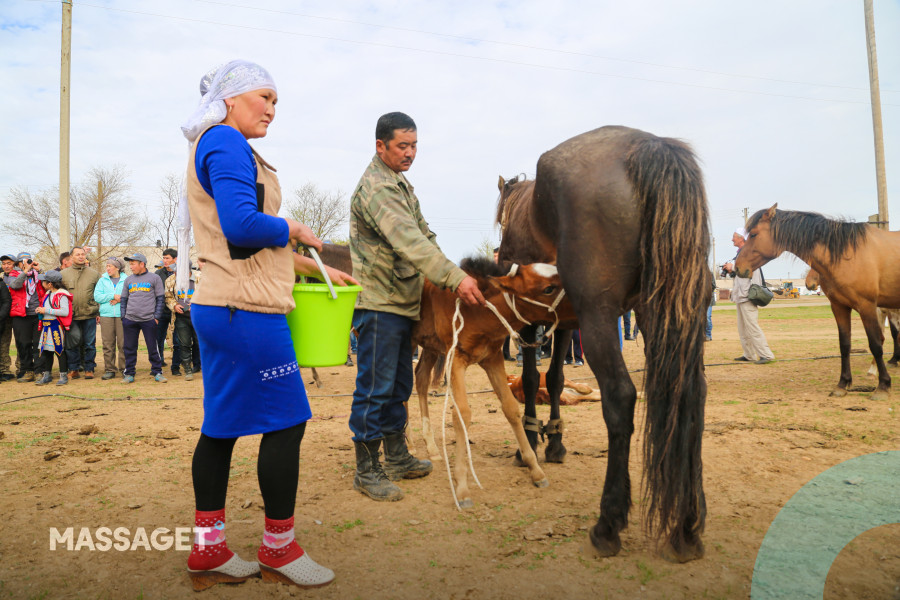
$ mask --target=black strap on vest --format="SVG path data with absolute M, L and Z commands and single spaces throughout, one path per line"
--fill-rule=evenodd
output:
M 249 248 L 236 246 L 226 240 L 231 260 L 244 260 L 248 259 L 264 248 Z M 264 184 L 260 182 L 256 182 L 257 208 L 257 212 L 264 212 L 264 208 L 265 188 Z

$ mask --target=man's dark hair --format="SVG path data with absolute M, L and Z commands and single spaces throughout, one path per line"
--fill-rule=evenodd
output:
M 162 252 L 163 257 L 164 256 L 169 256 L 176 259 L 178 254 L 176 249 L 168 248 Z
M 59 263 L 62 264 L 62 262 L 66 259 L 70 257 L 71 253 L 69 252 L 62 252 L 59 256 Z
M 392 112 L 381 116 L 378 120 L 376 126 L 376 140 L 380 140 L 387 145 L 394 137 L 394 130 L 408 130 L 417 131 L 416 125 L 412 118 L 401 112 Z
M 87 252 L 86 247 L 82 246 L 73 246 L 69 254 L 71 255 L 71 252 L 74 252 L 74 250 L 79 249 L 83 250 L 86 252 Z

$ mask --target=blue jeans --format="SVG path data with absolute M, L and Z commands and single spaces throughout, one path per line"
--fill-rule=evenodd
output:
M 159 320 L 158 326 L 157 343 L 160 358 L 164 363 L 164 351 L 166 335 L 173 316 L 172 312 L 164 310 L 162 316 Z M 182 360 L 181 355 L 179 341 L 176 335 L 173 332 L 173 350 L 171 368 L 173 373 L 178 370 Z
M 85 371 L 93 372 L 96 367 L 96 329 L 97 325 L 95 316 L 87 319 L 73 320 L 69 330 L 66 335 L 66 351 L 69 370 L 76 371 L 83 367 Z M 82 349 L 84 361 L 82 365 Z
M 403 403 L 409 400 L 413 384 L 412 349 L 411 334 L 414 323 L 412 319 L 385 312 L 368 310 L 357 310 L 354 317 L 354 327 L 358 330 L 357 376 L 349 423 L 355 441 L 368 441 L 385 437 L 383 431 L 403 431 L 407 421 L 407 414 Z
M 712 305 L 710 305 L 707 310 L 706 329 L 705 334 L 707 339 L 711 339 L 712 330 L 713 326 L 712 321 Z
M 156 343 L 158 330 L 158 326 L 155 320 L 143 321 L 132 321 L 123 317 L 122 321 L 124 337 L 123 352 L 125 356 L 125 369 L 124 374 L 134 376 L 136 371 L 137 354 L 140 334 L 143 333 L 144 340 L 147 346 L 149 358 L 151 365 L 151 375 L 160 374 L 162 370 L 161 365 L 161 359 Z

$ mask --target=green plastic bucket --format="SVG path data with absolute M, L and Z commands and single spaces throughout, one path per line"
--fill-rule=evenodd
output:
M 296 308 L 287 315 L 288 323 L 298 364 L 303 367 L 322 367 L 346 364 L 353 311 L 358 293 L 363 289 L 359 286 L 334 287 L 337 297 L 333 299 L 327 284 L 313 284 L 295 284 L 293 292 Z
M 293 294 L 296 306 L 294 310 L 287 315 L 287 319 L 298 364 L 303 367 L 320 367 L 341 365 L 346 363 L 353 312 L 357 296 L 362 288 L 357 286 L 334 287 L 316 250 L 311 247 L 307 249 L 314 260 L 326 284 L 313 284 L 309 283 L 295 284 Z

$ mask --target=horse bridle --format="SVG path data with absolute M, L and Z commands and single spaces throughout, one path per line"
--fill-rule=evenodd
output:
M 545 332 L 541 339 L 531 343 L 524 342 L 518 332 L 513 329 L 507 320 L 503 317 L 492 303 L 486 300 L 486 305 L 495 315 L 507 329 L 511 337 L 522 347 L 537 347 L 545 344 L 557 327 L 560 321 L 559 316 L 556 310 L 565 295 L 565 290 L 561 287 L 559 292 L 551 304 L 544 303 L 525 297 L 519 297 L 520 300 L 539 306 L 547 308 L 548 313 L 553 313 L 555 321 L 549 330 Z M 503 290 L 502 294 L 507 305 L 511 309 L 517 320 L 526 325 L 532 325 L 532 322 L 524 318 L 516 308 L 516 296 Z M 514 263 L 507 275 L 511 277 L 516 275 L 519 265 Z

